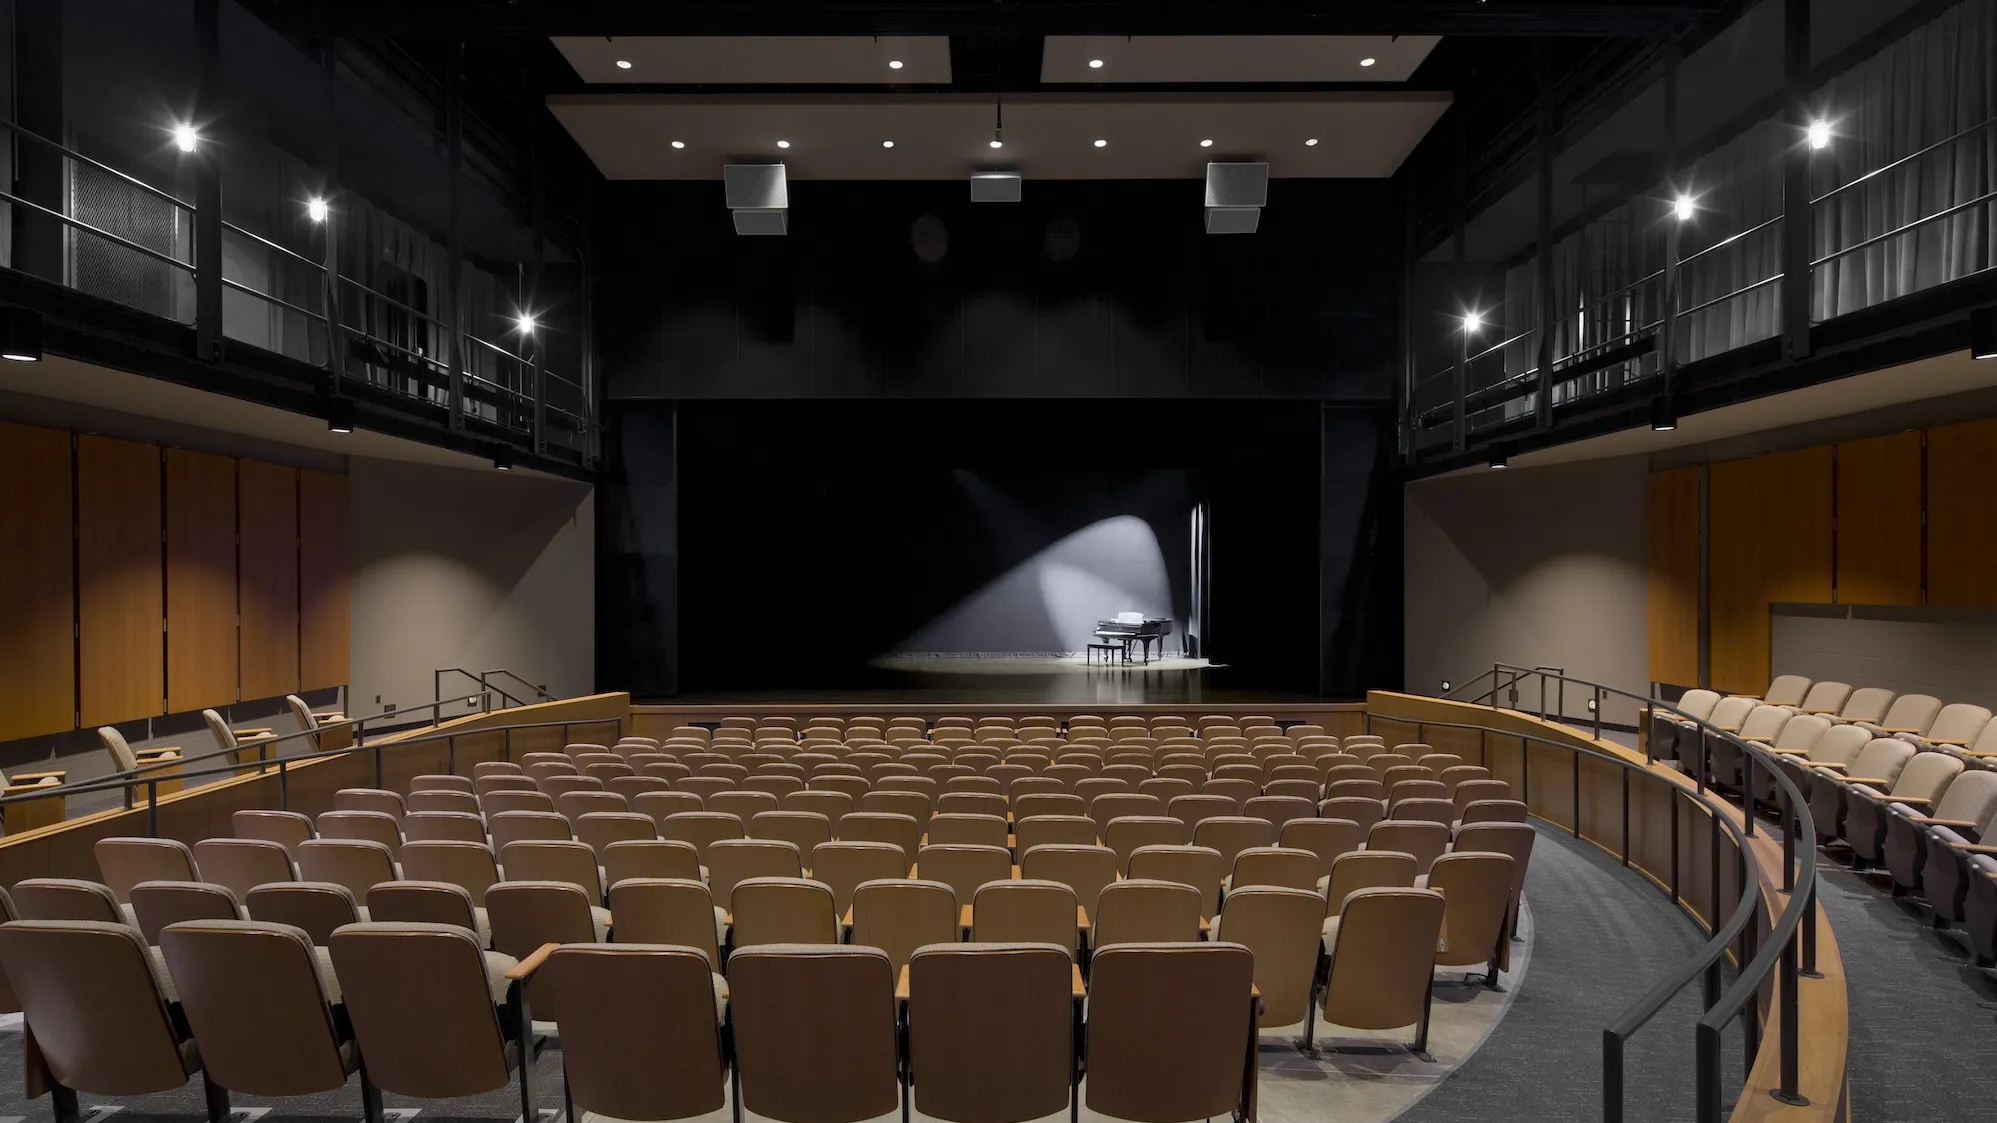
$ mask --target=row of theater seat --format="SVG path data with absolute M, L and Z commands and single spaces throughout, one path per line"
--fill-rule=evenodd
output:
M 1986 707 L 1874 689 L 1852 691 L 1842 683 L 1816 683 L 1786 675 L 1771 684 L 1768 701 L 1691 691 L 1680 708 L 1769 751 L 1807 797 L 1820 843 L 1848 846 L 1855 868 L 1883 867 L 1892 879 L 1894 895 L 1919 894 L 1929 902 L 1937 925 L 1960 923 L 1978 962 L 1997 963 L 1997 845 L 1997 773 L 1997 722 Z M 1690 770 L 1705 769 L 1705 779 L 1724 790 L 1739 792 L 1747 780 L 1742 754 L 1728 741 L 1677 718 L 1660 714 L 1653 723 L 1653 752 L 1675 756 Z M 1764 802 L 1776 799 L 1776 786 L 1764 769 L 1756 778 L 1751 795 Z

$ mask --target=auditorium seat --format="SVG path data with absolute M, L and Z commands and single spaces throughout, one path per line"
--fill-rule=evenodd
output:
M 837 944 L 840 929 L 830 888 L 818 881 L 786 876 L 758 876 L 736 883 L 728 907 L 732 915 L 733 944 L 736 949 L 772 944 Z
M 929 819 L 927 842 L 934 844 L 959 844 L 1004 847 L 1008 845 L 1009 831 L 1004 817 L 982 814 L 938 814 Z
M 508 844 L 498 852 L 499 867 L 505 872 L 505 881 L 560 881 L 575 885 L 588 895 L 592 904 L 600 904 L 604 898 L 603 870 L 597 863 L 595 853 L 585 844 L 572 840 L 525 840 Z
M 1432 862 L 1446 850 L 1452 833 L 1446 824 L 1424 820 L 1390 820 L 1375 824 L 1368 832 L 1367 849 L 1408 853 L 1415 857 L 1417 864 L 1417 885 L 1421 884 L 1420 877 L 1426 875 Z
M 1411 1026 L 1416 1030 L 1408 1049 L 1419 1057 L 1426 1057 L 1433 975 L 1446 907 L 1441 894 L 1428 889 L 1370 888 L 1353 893 L 1342 901 L 1327 944 L 1331 963 L 1325 981 L 1322 1014 L 1330 1024 L 1375 1031 Z
M 244 899 L 251 920 L 291 926 L 303 930 L 314 945 L 325 946 L 334 931 L 343 926 L 368 920 L 368 915 L 350 890 L 335 882 L 274 883 L 256 887 Z
M 1901 733 L 1897 735 L 1924 746 L 1965 748 L 1973 742 L 1991 722 L 1991 710 L 1982 706 L 1964 703 L 1954 703 L 1941 707 L 1926 731 L 1921 734 Z
M 1856 725 L 1829 724 L 1811 739 L 1811 728 L 1802 722 L 1827 720 L 1820 715 L 1800 715 L 1785 728 L 1785 735 L 1795 731 L 1800 739 L 1809 739 L 1808 749 L 1799 749 L 1789 737 L 1781 738 L 1770 750 L 1778 757 L 1778 764 L 1787 771 L 1807 800 L 1811 791 L 1811 768 L 1820 762 L 1840 769 L 1848 767 L 1873 738 L 1870 732 Z
M 449 924 L 471 931 L 478 937 L 481 947 L 489 947 L 491 943 L 490 920 L 486 910 L 475 904 L 470 893 L 462 886 L 445 881 L 404 880 L 377 884 L 370 888 L 366 897 L 368 915 L 371 921 Z
M 544 840 L 569 840 L 573 835 L 571 824 L 567 817 L 548 811 L 508 811 L 489 815 L 487 825 L 494 853 L 502 853 L 506 846 L 517 841 Z
M 134 886 L 131 891 L 131 907 L 134 922 L 149 945 L 158 945 L 160 934 L 168 925 L 182 921 L 244 919 L 245 915 L 237 895 L 224 885 L 187 881 L 147 881 Z
M 808 857 L 816 846 L 832 840 L 832 822 L 826 815 L 812 812 L 778 810 L 761 812 L 752 817 L 746 825 L 747 834 L 750 839 L 769 839 L 785 841 L 796 847 L 800 854 Z
M 1137 794 L 1153 796 L 1169 806 L 1171 800 L 1180 796 L 1196 794 L 1198 784 L 1191 779 L 1164 775 L 1161 767 L 1160 774 L 1137 784 Z M 1193 772 L 1198 773 L 1198 769 L 1194 767 Z
M 1106 886 L 1098 898 L 1098 908 L 1092 912 L 1091 946 L 1104 950 L 1116 944 L 1189 942 L 1199 939 L 1203 912 L 1201 894 L 1191 886 L 1178 881 L 1135 877 Z
M 843 792 L 820 790 L 804 790 L 780 797 L 779 809 L 788 812 L 816 813 L 824 816 L 835 826 L 845 815 L 858 810 L 857 801 L 851 796 Z
M 1193 845 L 1213 849 L 1221 855 L 1223 866 L 1231 869 L 1237 855 L 1244 849 L 1273 846 L 1277 838 L 1277 826 L 1268 820 L 1239 815 L 1228 815 L 1202 819 L 1194 827 Z
M 1148 845 L 1134 850 L 1126 864 L 1125 877 L 1130 880 L 1168 881 L 1192 888 L 1198 896 L 1199 915 L 1205 917 L 1217 915 L 1220 905 L 1223 879 L 1230 869 L 1219 852 L 1209 847 L 1190 845 L 1177 846 Z M 1096 945 L 1101 946 L 1103 942 L 1098 932 Z
M 959 938 L 959 907 L 954 890 L 947 884 L 929 879 L 914 880 L 900 875 L 894 878 L 861 882 L 853 891 L 849 943 L 881 949 L 897 969 L 907 963 L 917 948 L 932 943 L 955 943 Z
M 204 879 L 227 887 L 240 898 L 261 883 L 295 881 L 296 873 L 288 851 L 278 843 L 261 839 L 211 838 L 196 842 L 192 848 L 194 859 Z
M 1459 850 L 1440 856 L 1431 868 L 1426 887 L 1442 895 L 1444 902 L 1443 934 L 1436 960 L 1437 968 L 1485 966 L 1485 984 L 1495 984 L 1503 951 L 1499 942 L 1507 938 L 1507 920 L 1515 877 L 1515 861 L 1506 853 Z
M 654 820 L 655 825 L 662 826 L 668 816 L 686 812 L 700 812 L 704 810 L 704 805 L 699 796 L 692 793 L 672 791 L 642 793 L 633 800 L 633 812 L 646 815 Z M 493 813 L 488 809 L 489 816 Z
M 392 858 L 398 855 L 402 844 L 402 837 L 399 820 L 383 812 L 368 810 L 334 810 L 321 813 L 314 824 L 320 840 L 363 840 L 377 843 L 386 848 Z
M 555 797 L 556 812 L 569 821 L 572 830 L 582 816 L 593 813 L 627 812 L 631 810 L 628 800 L 622 796 L 606 790 L 580 790 L 561 793 Z M 734 793 L 740 795 L 753 793 Z
M 1333 863 L 1339 855 L 1359 850 L 1364 845 L 1365 833 L 1355 821 L 1344 819 L 1318 817 L 1292 820 L 1282 825 L 1278 842 L 1281 847 L 1310 851 L 1314 856 L 1316 865 L 1313 887 L 1319 886 L 1330 873 Z
M 1511 800 L 1511 785 L 1505 781 L 1482 778 L 1464 780 L 1450 790 L 1450 800 L 1458 812 L 1457 818 L 1461 819 L 1463 809 L 1480 800 Z
M 1947 841 L 1980 841 L 1983 828 L 1997 816 L 1997 771 L 1978 767 L 1960 771 L 1931 806 L 1915 806 L 1899 800 L 1886 807 L 1883 860 L 1895 884 L 1895 893 L 1923 890 L 1925 868 L 1936 850 L 1935 841 L 1942 840 L 1941 850 L 1948 850 Z
M 1848 778 L 1846 792 L 1846 812 L 1843 837 L 1852 850 L 1856 863 L 1870 865 L 1882 860 L 1890 804 L 1906 805 L 1912 813 L 1923 813 L 1938 801 L 1964 767 L 1964 760 L 1951 754 L 1939 752 L 1915 752 L 1891 783 L 1872 784 L 1861 778 Z
M 486 908 L 489 918 L 493 951 L 522 960 L 545 944 L 604 942 L 609 936 L 611 914 L 570 881 L 506 880 L 488 891 Z M 536 1018 L 543 1021 L 559 1021 L 560 1013 L 550 1002 L 537 1003 Z
M 613 888 L 621 880 L 632 877 L 700 879 L 701 871 L 698 852 L 692 844 L 684 841 L 654 839 L 615 842 L 608 845 L 599 853 L 606 883 Z
M 1080 958 L 1080 936 L 1077 893 L 1067 885 L 1053 880 L 1028 879 L 987 882 L 974 895 L 969 940 L 979 943 L 1026 944 L 1052 944 L 1065 950 L 1071 960 Z
M 688 949 L 654 942 L 570 945 L 554 949 L 530 979 L 534 995 L 550 994 L 568 1012 L 561 1024 L 565 1102 L 576 1119 L 591 1111 L 599 1118 L 680 1119 L 717 1111 L 725 1105 L 728 1064 L 719 1030 L 725 1019 L 728 988 L 712 964 Z
M 1744 759 L 1738 746 L 1726 738 L 1712 736 L 1709 740 L 1708 776 L 1711 783 L 1731 791 L 1741 791 L 1744 781 Z M 1773 743 L 1796 712 L 1786 705 L 1762 704 L 1753 708 L 1739 726 L 1737 734 L 1740 740 L 1760 744 Z
M 1178 943 L 1169 945 L 1106 947 L 1093 960 L 1090 986 L 1084 1105 L 1092 1112 L 1118 1119 L 1139 1120 L 1249 1116 L 1255 1062 L 1256 1003 L 1253 997 L 1254 958 L 1246 948 L 1231 944 Z
M 413 791 L 406 802 L 405 826 L 410 815 L 431 812 L 458 813 L 477 816 L 482 813 L 480 804 L 476 795 L 469 791 L 433 790 Z
M 1472 801 L 1461 809 L 1461 817 L 1452 824 L 1452 831 L 1467 825 L 1481 823 L 1509 823 L 1524 824 L 1528 821 L 1529 809 L 1523 801 L 1507 799 L 1483 799 Z
M 503 791 L 522 791 L 538 793 L 539 789 L 533 779 L 523 774 L 501 773 L 491 773 L 474 778 L 475 793 L 480 797 L 482 808 L 486 806 L 486 799 L 492 793 Z
M 214 709 L 205 709 L 200 712 L 204 722 L 219 749 L 227 750 L 228 759 L 235 764 L 241 765 L 264 760 L 269 749 L 269 737 L 271 730 L 267 728 L 236 730 Z M 248 740 L 240 740 L 239 736 Z
M 1318 803 L 1318 817 L 1345 819 L 1357 823 L 1362 830 L 1368 830 L 1385 816 L 1385 809 L 1381 798 L 1374 796 L 1345 796 L 1333 795 Z
M 1938 715 L 1942 705 L 1939 699 L 1931 695 L 1911 694 L 1898 696 L 1877 722 L 1859 722 L 1879 736 L 1890 736 L 1898 734 L 1910 734 L 1918 738 L 1926 733 Z
M 344 886 L 357 900 L 364 899 L 367 891 L 373 884 L 400 879 L 400 874 L 388 847 L 380 842 L 364 839 L 331 839 L 321 838 L 301 843 L 296 861 L 303 881 L 335 883 Z
M 1746 721 L 1760 703 L 1753 699 L 1735 696 L 1719 699 L 1707 721 L 1713 730 L 1738 734 Z M 1697 737 L 1680 747 L 1692 750 L 1689 759 L 1682 750 L 1679 758 L 1685 761 L 1688 772 L 1704 766 L 1708 776 L 1713 775 L 1712 762 L 1726 751 L 1722 746 L 1724 739 L 1705 729 L 1699 729 Z
M 799 846 L 780 840 L 745 838 L 717 840 L 709 845 L 706 852 L 707 880 L 716 903 L 725 909 L 732 910 L 732 894 L 737 885 L 752 878 L 799 878 L 803 876 L 803 858 Z
M 0 925 L 0 967 L 12 983 L 26 1020 L 34 1024 L 34 1043 L 46 1068 L 57 1120 L 79 1119 L 77 1094 L 126 1097 L 181 1088 L 201 1066 L 201 1053 L 168 1008 L 178 997 L 162 964 L 136 930 L 126 925 L 84 921 L 17 920 Z M 229 1114 L 226 1090 L 204 1077 L 209 1123 L 226 1123 Z
M 739 1099 L 737 1109 L 780 1123 L 814 1123 L 875 1118 L 892 1112 L 901 1100 L 895 967 L 883 951 L 862 947 L 777 946 L 741 950 L 731 959 L 730 988 Z M 799 1039 L 823 1043 L 814 1049 L 799 1050 Z
M 683 841 L 692 844 L 705 864 L 707 847 L 714 841 L 747 837 L 742 820 L 732 815 L 708 811 L 682 812 L 667 815 L 659 824 L 660 839 Z
M 1120 863 L 1116 852 L 1105 845 L 1044 844 L 1020 850 L 1020 875 L 1025 878 L 1050 881 L 1066 885 L 1073 893 L 1077 901 L 1093 918 L 1101 891 L 1118 879 Z
M 845 841 L 881 842 L 898 846 L 912 862 L 920 844 L 921 825 L 914 817 L 904 814 L 860 811 L 843 816 L 835 826 L 835 838 Z
M 1127 870 L 1131 854 L 1139 847 L 1150 845 L 1187 845 L 1191 843 L 1191 830 L 1182 820 L 1166 815 L 1159 814 L 1140 816 L 1122 816 L 1109 820 L 1100 838 L 1116 855 L 1119 871 Z
M 130 889 L 142 881 L 199 881 L 191 849 L 185 844 L 173 839 L 114 836 L 100 839 L 94 844 L 93 851 L 104 883 L 120 903 L 128 902 Z
M 1266 1027 L 1282 1027 L 1308 1021 L 1312 1016 L 1325 901 L 1309 887 L 1284 887 L 1256 883 L 1230 891 L 1220 916 L 1212 924 L 1212 940 L 1246 947 L 1253 954 L 1254 982 L 1262 1001 L 1261 1024 Z
M 1834 721 L 1838 723 L 1861 723 L 1875 725 L 1882 721 L 1896 697 L 1895 690 L 1873 687 L 1861 687 L 1853 690 L 1835 716 Z
M 1010 853 L 1000 847 L 954 845 L 932 845 L 921 847 L 917 854 L 916 868 L 923 879 L 939 881 L 950 886 L 959 902 L 969 903 L 980 885 L 986 882 L 1007 880 L 1011 878 L 1012 864 Z
M 1310 798 L 1269 793 L 1249 799 L 1243 804 L 1242 815 L 1251 818 L 1258 818 L 1270 823 L 1280 831 L 1281 827 L 1290 821 L 1314 817 L 1316 813 L 1315 791 Z
M 245 839 L 259 839 L 280 843 L 295 857 L 297 845 L 315 836 L 310 819 L 296 812 L 263 810 L 238 810 L 231 815 L 231 830 L 235 837 Z
M 952 791 L 944 793 L 938 800 L 935 811 L 939 814 L 972 814 L 994 816 L 1003 820 L 1009 815 L 1009 806 L 1005 797 L 995 791 Z
M 54 878 L 29 878 L 19 882 L 12 888 L 12 899 L 20 919 L 36 921 L 76 921 L 133 925 L 135 921 L 131 914 L 121 905 L 108 887 L 100 883 L 76 879 Z
M 1244 887 L 1267 886 L 1315 891 L 1320 863 L 1317 855 L 1313 851 L 1273 846 L 1245 848 L 1235 856 L 1230 875 L 1224 882 L 1230 902 L 1234 892 Z
M 1343 902 L 1352 894 L 1367 888 L 1413 888 L 1419 872 L 1418 864 L 1413 854 L 1371 848 L 1345 854 L 1335 859 L 1324 889 L 1327 913 L 1322 929 L 1325 951 L 1330 952 Z
M 465 841 L 427 840 L 405 842 L 401 864 L 403 879 L 453 884 L 465 890 L 476 907 L 482 908 L 486 891 L 500 880 L 500 872 L 492 851 L 485 844 Z
M 811 878 L 824 884 L 833 891 L 835 912 L 843 918 L 852 907 L 854 894 L 860 884 L 868 881 L 906 878 L 911 862 L 900 847 L 888 843 L 848 841 L 823 842 L 809 851 L 809 868 Z
M 1812 762 L 1809 778 L 1809 798 L 1813 824 L 1820 843 L 1842 838 L 1845 825 L 1845 792 L 1852 781 L 1859 778 L 1889 788 L 1916 749 L 1907 742 L 1885 737 L 1872 737 L 1848 764 L 1840 766 L 1834 761 Z
M 657 838 L 657 825 L 649 816 L 629 811 L 598 811 L 585 813 L 575 818 L 573 824 L 576 839 L 586 845 L 595 853 L 600 865 L 607 847 L 617 842 L 630 841 L 649 841 Z
M 131 773 L 143 766 L 149 768 L 144 777 L 155 781 L 154 789 L 163 796 L 181 790 L 179 769 L 150 766 L 168 764 L 181 759 L 183 755 L 179 746 L 161 746 L 138 750 L 133 749 L 123 735 L 114 726 L 102 726 L 96 731 L 110 759 L 113 773 Z M 127 792 L 136 801 L 144 799 L 147 788 L 142 784 L 127 788 Z M 23 779 L 32 779 L 36 783 L 41 783 L 40 773 L 9 780 L 16 785 Z M 55 782 L 64 783 L 67 774 L 55 774 L 59 777 Z

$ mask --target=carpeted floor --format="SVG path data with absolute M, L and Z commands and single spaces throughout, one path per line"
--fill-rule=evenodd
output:
M 1491 1120 L 1600 1121 L 1602 1030 L 1702 943 L 1700 930 L 1650 883 L 1595 846 L 1539 824 L 1539 837 L 1532 860 L 1530 891 L 1537 931 L 1531 968 L 1499 1030 L 1457 1072 L 1399 1118 L 1398 1123 L 1487 1123 Z M 1700 1013 L 1700 989 L 1695 983 L 1629 1042 L 1625 1079 L 1627 1120 L 1680 1120 L 1693 1117 L 1693 1027 Z M 1728 1088 L 1737 1087 L 1741 1077 L 1739 1032 L 1727 1035 Z

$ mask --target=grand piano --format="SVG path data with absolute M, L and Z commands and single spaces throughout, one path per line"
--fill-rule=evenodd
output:
M 1136 612 L 1124 612 L 1111 619 L 1098 621 L 1094 635 L 1106 643 L 1121 643 L 1127 661 L 1129 644 L 1134 641 L 1141 644 L 1145 663 L 1150 661 L 1149 647 L 1152 641 L 1158 641 L 1162 652 L 1164 638 L 1172 631 L 1172 621 L 1168 618 L 1151 618 Z

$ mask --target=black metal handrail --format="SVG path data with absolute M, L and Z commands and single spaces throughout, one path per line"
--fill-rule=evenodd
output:
M 1790 898 L 1757 949 L 1752 928 L 1739 928 L 1746 936 L 1741 965 L 1731 986 L 1716 993 L 1716 978 L 1707 978 L 1707 1009 L 1696 1030 L 1696 1090 L 1698 1123 L 1719 1123 L 1722 1107 L 1719 1037 L 1728 1021 L 1741 1016 L 1750 1064 L 1759 1047 L 1760 1028 L 1748 1004 L 1773 972 L 1781 971 L 1775 997 L 1781 1073 L 1770 1095 L 1787 1104 L 1808 1103 L 1798 1092 L 1799 1039 L 1798 980 L 1815 974 L 1817 878 L 1814 820 L 1804 794 L 1766 748 L 1683 711 L 1664 700 L 1565 675 L 1549 668 L 1528 668 L 1494 662 L 1485 696 L 1496 710 L 1501 680 L 1514 700 L 1518 682 L 1532 676 L 1540 679 L 1541 720 L 1549 720 L 1545 707 L 1547 681 L 1557 682 L 1561 692 L 1559 709 L 1564 710 L 1564 688 L 1571 682 L 1592 692 L 1594 735 L 1600 737 L 1602 702 L 1611 696 L 1629 699 L 1652 712 L 1666 711 L 1699 730 L 1699 755 L 1693 779 L 1695 793 L 1704 797 L 1707 756 L 1714 738 L 1730 743 L 1741 755 L 1743 771 L 1739 844 L 1744 862 L 1753 862 L 1746 840 L 1755 834 L 1757 767 L 1775 781 L 1782 827 L 1782 889 Z M 1605 1030 L 1605 1121 L 1621 1123 L 1621 1046 L 1627 1035 L 1614 1036 L 1633 1015 L 1642 1015 L 1628 1029 L 1633 1032 L 1705 968 L 1682 969 L 1664 982 L 1676 981 L 1676 987 L 1659 986 L 1623 1020 Z M 1646 765 L 1656 760 L 1646 741 L 1644 752 Z M 1756 882 L 1743 874 L 1747 889 Z M 1743 888 L 1744 904 L 1753 900 Z M 1611 1060 L 1615 1082 L 1609 1084 Z

